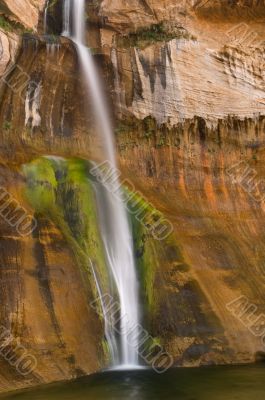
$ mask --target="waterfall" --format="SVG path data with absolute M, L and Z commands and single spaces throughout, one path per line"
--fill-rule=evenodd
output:
M 48 14 L 49 0 L 47 0 L 45 5 L 44 14 L 44 34 L 47 34 L 47 22 Z
M 119 334 L 115 332 L 109 333 L 107 339 L 113 343 L 109 343 L 110 349 L 119 349 L 118 354 L 114 357 L 113 364 L 125 367 L 134 367 L 138 365 L 139 319 L 139 299 L 137 275 L 134 261 L 132 237 L 126 211 L 120 194 L 112 194 L 113 187 L 102 188 L 99 184 L 95 184 L 95 188 L 99 217 L 100 230 L 105 249 L 106 257 L 113 284 L 110 284 L 113 298 L 118 297 L 120 307 Z M 98 130 L 102 136 L 105 160 L 107 160 L 116 172 L 116 165 L 115 148 L 112 129 L 101 86 L 101 82 L 91 53 L 85 44 L 86 23 L 85 0 L 72 0 L 72 19 L 73 27 L 67 29 L 72 32 L 71 37 L 76 47 L 82 74 L 84 86 L 87 92 L 91 93 Z M 68 6 L 68 0 L 65 0 L 65 10 Z M 116 182 L 120 179 L 115 171 Z M 132 346 L 132 331 L 135 342 Z
M 109 310 L 104 300 L 104 293 L 102 293 L 102 292 L 98 278 L 96 274 L 95 269 L 91 260 L 90 259 L 90 264 L 96 285 L 97 291 L 99 296 L 101 308 L 103 313 L 103 315 L 105 318 L 105 337 L 108 343 L 111 357 L 113 365 L 119 364 L 119 352 L 115 335 L 116 337 L 115 332 L 111 324 L 111 322 L 107 317 L 109 314 Z
M 70 21 L 71 9 L 70 4 L 71 0 L 66 0 L 64 1 L 63 16 L 63 29 L 62 36 L 68 37 L 69 35 L 70 37 Z

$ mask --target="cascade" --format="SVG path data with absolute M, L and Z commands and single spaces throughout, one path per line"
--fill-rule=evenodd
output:
M 125 207 L 122 201 L 122 193 L 114 193 L 110 183 L 105 182 L 104 187 L 99 183 L 95 183 L 95 190 L 98 209 L 100 230 L 105 249 L 106 258 L 112 283 L 109 285 L 113 299 L 118 298 L 119 304 L 119 328 L 110 324 L 105 313 L 105 335 L 108 341 L 113 360 L 113 365 L 125 368 L 138 367 L 139 315 L 139 302 L 138 283 L 134 258 L 132 236 Z M 69 0 L 65 0 L 64 7 L 64 28 L 63 35 L 70 36 L 76 47 L 83 81 L 87 94 L 91 93 L 95 118 L 104 148 L 104 159 L 113 167 L 114 180 L 119 181 L 116 164 L 115 149 L 111 124 L 101 85 L 101 81 L 91 53 L 85 44 L 86 21 L 85 0 L 73 0 L 70 7 Z M 96 283 L 100 294 L 99 282 Z M 95 279 L 97 275 L 92 267 Z

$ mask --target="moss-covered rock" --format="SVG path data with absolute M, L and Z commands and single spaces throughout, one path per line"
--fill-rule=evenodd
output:
M 80 267 L 82 272 L 86 277 L 85 282 L 90 284 L 96 297 L 97 295 L 94 278 L 94 272 L 97 275 L 103 290 L 107 288 L 106 267 L 103 248 L 100 236 L 97 218 L 97 213 L 93 189 L 88 176 L 89 163 L 80 159 L 66 159 L 54 157 L 43 157 L 23 166 L 23 171 L 27 181 L 25 192 L 26 197 L 35 211 L 38 219 L 38 215 L 45 216 L 51 219 L 57 226 L 67 240 L 69 245 L 76 256 L 77 263 Z

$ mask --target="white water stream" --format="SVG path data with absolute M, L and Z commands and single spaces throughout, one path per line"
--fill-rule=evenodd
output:
M 125 207 L 121 199 L 112 193 L 113 188 L 109 187 L 101 188 L 97 183 L 95 187 L 99 217 L 100 228 L 108 265 L 113 282 L 110 286 L 114 300 L 118 296 L 120 310 L 119 335 L 106 320 L 105 325 L 106 336 L 112 355 L 114 366 L 120 366 L 124 368 L 138 367 L 139 303 L 138 283 L 134 259 L 132 237 Z M 97 69 L 90 51 L 85 44 L 86 21 L 85 0 L 72 0 L 71 7 L 69 0 L 65 0 L 64 9 L 64 28 L 63 35 L 70 37 L 75 44 L 80 64 L 83 82 L 87 92 L 91 94 L 93 103 L 94 112 L 99 132 L 102 136 L 102 142 L 104 146 L 104 156 L 116 172 L 116 160 L 113 133 Z M 132 346 L 132 331 L 134 339 Z M 118 173 L 115 179 L 119 180 Z

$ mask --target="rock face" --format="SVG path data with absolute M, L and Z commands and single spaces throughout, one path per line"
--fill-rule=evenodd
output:
M 247 21 L 255 19 L 261 23 L 264 18 L 264 1 L 250 1 L 244 0 L 240 1 L 228 2 L 220 0 L 189 0 L 185 1 L 165 0 L 161 1 L 155 0 L 135 0 L 131 1 L 125 0 L 103 0 L 100 5 L 99 14 L 103 17 L 106 24 L 122 34 L 125 28 L 128 31 L 132 31 L 141 27 L 145 27 L 153 23 L 157 23 L 163 21 L 187 21 L 191 18 L 189 22 L 197 24 L 196 18 L 203 18 L 217 21 L 218 20 L 224 23 L 232 21 L 238 23 L 241 18 Z
M 113 9 L 107 0 L 102 2 L 101 9 L 107 29 L 112 30 L 112 35 L 102 32 L 102 38 L 109 38 L 111 60 L 114 67 L 114 86 L 119 122 L 116 129 L 122 169 L 137 189 L 173 223 L 175 236 L 161 243 L 150 243 L 150 238 L 141 242 L 140 262 L 149 258 L 148 268 L 156 264 L 153 292 L 155 307 L 149 314 L 154 335 L 160 338 L 178 365 L 197 365 L 211 363 L 249 362 L 255 360 L 255 353 L 264 351 L 262 323 L 264 309 L 263 294 L 264 288 L 262 222 L 264 211 L 264 191 L 262 187 L 264 176 L 264 115 L 265 111 L 264 40 L 264 3 L 237 2 L 233 5 L 219 1 L 182 2 L 133 2 L 131 8 L 129 3 L 116 1 Z M 150 263 L 150 246 L 158 250 Z M 143 29 L 146 14 L 146 22 L 155 26 Z M 176 39 L 170 35 L 176 28 Z M 253 308 L 252 320 L 247 322 Z M 123 28 L 127 32 L 120 37 Z
M 242 50 L 230 47 L 219 51 L 207 48 L 205 44 L 179 39 L 181 40 L 172 40 L 166 44 L 151 46 L 144 50 L 136 49 L 130 52 L 130 58 L 126 52 L 120 54 L 113 49 L 112 56 L 114 61 L 118 66 L 116 82 L 116 90 L 119 96 L 120 108 L 130 112 L 139 120 L 149 116 L 154 117 L 159 124 L 167 123 L 172 126 L 187 119 L 197 116 L 204 118 L 208 125 L 213 124 L 229 115 L 235 115 L 242 119 L 254 117 L 264 110 L 264 61 L 261 56 L 262 52 L 258 49 L 257 54 L 247 54 Z M 135 83 L 135 90 L 132 100 L 126 104 L 123 100 L 129 97 L 125 87 L 130 70 L 132 74 L 131 80 Z
M 1 221 L 0 258 L 1 270 L 0 274 L 1 286 L 1 322 L 0 326 L 1 336 L 1 373 L 0 382 L 1 390 L 13 390 L 21 387 L 59 380 L 63 380 L 90 373 L 99 369 L 100 353 L 98 349 L 102 332 L 96 313 L 88 306 L 91 296 L 85 288 L 80 270 L 77 266 L 76 255 L 67 242 L 66 236 L 60 230 L 56 222 L 39 213 L 35 213 L 25 202 L 25 188 L 21 174 L 13 173 L 1 163 Z M 27 215 L 31 224 L 26 230 L 26 219 L 23 224 L 19 222 L 22 215 Z M 86 350 L 89 342 L 89 351 Z
M 70 379 L 99 370 L 106 362 L 103 358 L 102 343 L 103 337 L 102 324 L 97 314 L 88 304 L 93 300 L 91 287 L 86 287 L 90 279 L 84 279 L 82 271 L 78 266 L 77 244 L 73 249 L 67 242 L 64 230 L 57 226 L 58 220 L 53 220 L 43 212 L 39 213 L 31 207 L 25 196 L 25 176 L 22 172 L 22 162 L 28 162 L 41 153 L 37 148 L 30 150 L 32 140 L 43 148 L 43 153 L 51 153 L 57 150 L 51 150 L 55 130 L 57 145 L 69 155 L 72 141 L 76 141 L 71 134 L 72 130 L 73 103 L 64 102 L 65 97 L 73 99 L 77 95 L 72 85 L 76 84 L 73 71 L 76 67 L 74 53 L 67 41 L 59 52 L 60 45 L 39 40 L 27 32 L 22 40 L 23 27 L 36 29 L 44 2 L 15 1 L 0 1 L 0 9 L 2 13 L 0 36 L 1 53 L 0 64 L 0 87 L 2 112 L 1 135 L 1 169 L 0 274 L 2 304 L 0 330 L 1 351 L 0 360 L 1 365 L 0 390 L 5 391 L 52 381 Z M 37 227 L 29 234 L 22 235 L 14 221 L 19 219 L 20 212 L 33 217 L 37 221 Z M 87 139 L 84 133 L 85 123 L 76 124 L 77 132 L 82 124 L 84 142 L 79 144 L 87 147 Z M 63 189 L 66 197 L 76 190 L 68 182 L 68 187 Z M 31 361 L 33 368 L 23 369 L 23 354 L 26 361 Z M 61 101 L 55 102 L 55 97 L 59 89 Z M 19 127 L 23 127 L 21 133 L 12 135 Z M 14 159 L 11 155 L 16 147 L 18 152 Z M 56 261 L 60 253 L 60 264 Z M 44 103 L 48 107 L 44 112 Z M 51 99 L 48 105 L 47 96 Z M 66 139 L 65 146 L 61 143 Z M 36 135 L 33 140 L 33 131 Z
M 264 167 L 265 119 L 264 32 L 265 6 L 263 1 L 190 1 L 104 0 L 89 13 L 90 39 L 96 54 L 95 58 L 105 81 L 110 104 L 114 104 L 113 120 L 122 175 L 149 210 L 159 210 L 172 225 L 173 232 L 163 240 L 156 240 L 131 211 L 135 249 L 145 313 L 143 324 L 155 341 L 171 354 L 175 365 L 194 366 L 216 363 L 253 362 L 258 354 L 264 354 L 264 246 Z M 88 256 L 100 269 L 100 258 L 92 200 L 84 197 L 83 179 L 88 167 L 77 171 L 72 157 L 99 160 L 100 147 L 82 83 L 78 77 L 75 49 L 68 39 L 43 38 L 26 34 L 23 39 L 16 58 L 16 66 L 1 85 L 0 142 L 3 186 L 9 190 L 17 201 L 38 219 L 38 230 L 24 239 L 1 220 L 1 283 L 4 308 L 0 308 L 3 325 L 40 361 L 34 374 L 25 379 L 5 362 L 1 371 L 1 388 L 5 389 L 61 379 L 66 379 L 94 371 L 106 363 L 102 321 L 88 305 L 95 295 L 91 275 L 84 281 L 80 268 Z M 14 53 L 9 46 L 11 34 L 3 33 L 4 55 L 1 67 L 3 72 Z M 58 159 L 49 166 L 41 156 L 49 154 L 66 158 L 67 169 L 57 169 Z M 3 10 L 7 8 L 7 1 L 2 1 Z M 14 50 L 20 42 L 15 38 Z M 6 281 L 9 273 L 13 281 Z M 31 194 L 25 197 L 25 190 Z
M 19 35 L 24 29 L 30 29 L 35 30 L 38 24 L 40 15 L 45 3 L 45 0 L 10 0 L 4 0 L 0 2 L 0 16 L 1 20 L 0 29 L 0 77 L 5 80 L 4 74 L 9 64 L 12 68 L 13 63 L 14 64 L 21 41 Z
M 0 12 L 4 13 L 5 17 L 13 21 L 17 22 L 21 24 L 25 27 L 35 29 L 38 24 L 40 12 L 43 8 L 46 0 L 2 0 L 0 6 Z
M 169 352 L 174 355 L 176 365 L 197 365 L 211 363 L 249 362 L 255 360 L 255 354 L 264 350 L 262 340 L 262 322 L 264 310 L 263 294 L 264 288 L 262 224 L 264 209 L 264 193 L 261 182 L 264 178 L 264 115 L 265 111 L 264 40 L 264 3 L 235 2 L 234 4 L 216 1 L 182 2 L 114 2 L 113 8 L 107 0 L 102 2 L 100 11 L 105 23 L 101 35 L 110 45 L 109 52 L 114 71 L 114 86 L 119 122 L 116 129 L 122 169 L 137 189 L 173 223 L 175 236 L 162 243 L 150 243 L 150 238 L 141 242 L 140 260 L 149 267 L 156 265 L 153 290 L 156 305 L 149 314 L 154 335 L 160 338 Z M 249 314 L 253 306 L 253 321 L 246 322 Z M 150 263 L 150 247 L 157 249 Z M 156 24 L 149 28 L 142 28 L 148 24 Z M 176 39 L 170 36 L 176 29 Z M 104 30 L 110 30 L 113 34 L 106 34 Z
M 2 77 L 6 71 L 7 67 L 10 63 L 14 62 L 17 52 L 19 45 L 19 38 L 14 32 L 13 34 L 4 32 L 0 30 L 0 76 Z
M 216 23 L 216 18 L 214 4 L 211 14 L 208 8 L 210 3 L 185 9 L 178 2 L 178 6 L 169 1 L 160 6 L 169 14 L 164 16 L 156 2 L 149 10 L 155 18 L 150 22 L 158 24 L 164 18 L 168 18 L 164 38 L 169 31 L 173 32 L 177 22 L 181 29 L 174 39 L 168 38 L 167 43 L 161 43 L 158 33 L 154 41 L 150 33 L 151 41 L 144 43 L 142 38 L 147 36 L 147 32 L 141 30 L 141 21 L 135 22 L 130 26 L 131 30 L 137 29 L 138 42 L 145 48 L 112 48 L 112 59 L 116 69 L 115 89 L 119 97 L 120 108 L 127 111 L 137 118 L 142 119 L 148 116 L 154 117 L 159 124 L 166 123 L 172 126 L 181 121 L 198 116 L 203 117 L 208 125 L 226 117 L 231 114 L 241 118 L 252 118 L 260 113 L 264 113 L 264 56 L 265 37 L 263 26 L 265 18 L 260 13 L 258 22 L 255 18 L 255 9 L 249 9 L 254 15 L 245 23 L 244 7 L 241 15 L 239 6 L 237 22 L 225 21 Z M 120 18 L 119 27 L 125 25 L 130 12 L 126 12 L 119 2 L 115 2 L 116 6 L 114 14 Z M 115 29 L 118 22 L 111 19 L 113 8 L 108 9 L 108 1 L 103 1 L 101 13 L 106 14 L 107 23 Z M 172 6 L 175 10 L 177 17 L 172 21 L 170 12 Z M 208 13 L 200 15 L 206 4 Z M 143 10 L 146 2 L 141 2 Z M 130 86 L 131 81 L 134 85 L 133 90 Z M 186 32 L 191 33 L 188 39 Z M 129 2 L 126 8 L 130 9 Z M 113 41 L 117 40 L 115 35 Z

